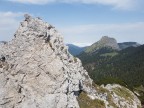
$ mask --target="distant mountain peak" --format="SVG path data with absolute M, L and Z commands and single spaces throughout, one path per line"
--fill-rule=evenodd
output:
M 114 38 L 112 38 L 108 36 L 101 36 L 103 37 L 99 40 L 102 41 L 116 41 L 116 39 Z
M 116 40 L 116 39 L 106 36 L 103 36 L 99 41 L 93 44 L 86 49 L 85 52 L 89 53 L 90 52 L 94 52 L 99 49 L 106 47 L 111 48 L 115 50 L 119 50 L 120 49 L 118 44 Z
M 101 40 L 102 39 L 110 39 L 112 37 L 106 36 L 102 36 Z

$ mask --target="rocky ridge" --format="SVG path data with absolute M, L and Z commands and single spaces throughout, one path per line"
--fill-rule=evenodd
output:
M 113 106 L 117 106 L 119 108 L 136 108 L 141 106 L 140 102 L 134 94 L 128 90 L 127 91 L 133 98 L 128 99 L 123 96 L 119 96 L 119 94 L 114 91 L 117 91 L 111 88 L 114 87 L 110 85 L 105 87 L 99 87 L 93 84 L 93 82 L 86 71 L 82 66 L 81 61 L 77 58 L 73 57 L 68 51 L 68 47 L 64 45 L 63 39 L 60 33 L 51 25 L 43 21 L 39 18 L 33 18 L 29 15 L 25 14 L 25 20 L 21 23 L 19 28 L 16 32 L 13 40 L 7 43 L 0 45 L 0 56 L 1 54 L 0 61 L 0 108 L 79 108 L 79 107 L 83 108 L 79 102 L 83 102 L 83 99 L 78 99 L 81 93 L 85 93 L 89 97 L 91 101 L 98 99 L 104 102 L 103 107 L 106 108 L 116 108 Z M 119 90 L 120 87 L 114 86 Z M 102 90 L 106 92 L 97 92 Z M 110 100 L 107 98 L 110 94 Z

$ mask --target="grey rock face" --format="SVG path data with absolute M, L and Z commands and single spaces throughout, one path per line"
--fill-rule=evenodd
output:
M 116 39 L 108 37 L 109 36 L 103 36 L 99 42 L 99 43 L 104 45 L 105 46 L 111 47 L 112 49 L 119 50 L 119 47 L 117 43 Z
M 7 44 L 2 44 L 0 47 L 0 55 L 2 55 L 0 61 L 0 108 L 73 108 L 78 108 L 79 106 L 76 97 L 81 90 L 86 91 L 84 92 L 90 93 L 92 88 L 90 88 L 92 81 L 89 77 L 87 72 L 83 68 L 81 63 L 79 59 L 75 58 L 70 54 L 68 52 L 68 48 L 64 45 L 62 36 L 54 27 L 44 22 L 38 18 L 33 18 L 29 15 L 25 15 L 25 21 L 22 22 L 19 28 L 15 34 L 15 38 Z

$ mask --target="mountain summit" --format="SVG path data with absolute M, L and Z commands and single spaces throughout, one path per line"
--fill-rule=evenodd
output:
M 10 108 L 14 107 L 21 108 L 67 108 L 76 108 L 79 106 L 76 97 L 80 91 L 84 91 L 90 94 L 91 90 L 92 81 L 89 77 L 87 72 L 83 68 L 81 62 L 76 58 L 69 54 L 68 49 L 64 44 L 63 39 L 60 33 L 51 25 L 42 21 L 40 18 L 33 18 L 26 14 L 25 19 L 21 24 L 19 28 L 16 32 L 14 36 L 15 38 L 7 44 L 0 46 L 0 53 L 1 57 L 0 66 L 1 71 L 0 78 L 1 76 L 0 83 L 0 107 L 3 108 L 3 107 Z
M 109 85 L 100 87 L 94 84 L 87 72 L 82 66 L 81 61 L 77 58 L 73 57 L 69 52 L 63 41 L 61 34 L 51 25 L 43 21 L 39 18 L 33 18 L 29 15 L 25 14 L 25 19 L 20 25 L 14 36 L 13 40 L 7 43 L 0 45 L 0 108 L 80 108 L 91 108 L 95 107 L 100 108 L 125 108 L 138 108 L 141 106 L 140 102 L 136 96 L 132 92 L 125 88 L 121 86 L 117 85 Z
M 114 50 L 119 50 L 119 46 L 116 40 L 116 39 L 108 37 L 109 36 L 103 36 L 99 41 L 86 48 L 85 52 L 89 53 L 90 52 L 94 52 L 99 49 L 106 47 L 107 48 L 112 48 Z

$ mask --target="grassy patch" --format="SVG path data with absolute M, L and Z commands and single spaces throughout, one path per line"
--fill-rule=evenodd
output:
M 90 96 L 89 98 L 85 92 L 82 92 L 77 99 L 79 103 L 80 108 L 105 108 L 105 103 L 103 101 L 96 99 L 94 100 L 90 99 Z
M 134 90 L 140 91 L 144 92 L 144 88 L 141 84 L 141 86 L 137 87 L 134 88 Z
M 141 95 L 137 97 L 141 100 L 142 105 L 143 103 L 144 105 L 144 86 L 138 86 L 140 87 L 135 87 L 134 90 L 135 91 Z
M 130 101 L 134 100 L 134 96 L 125 88 L 123 87 L 119 88 L 121 87 L 115 87 L 117 88 L 113 88 L 113 91 L 119 96 L 124 98 L 129 101 Z
M 77 62 L 77 58 L 75 56 L 74 58 L 74 62 L 76 63 Z
M 109 103 L 108 107 L 109 106 L 114 106 L 112 107 L 117 108 L 116 104 L 113 102 L 112 93 L 108 90 L 97 85 L 93 83 L 93 85 L 95 88 L 97 92 L 102 94 L 107 93 L 107 100 Z
M 112 57 L 118 55 L 118 53 L 116 52 L 113 52 L 109 53 L 102 54 L 99 56 L 105 56 L 103 57 L 110 56 Z

